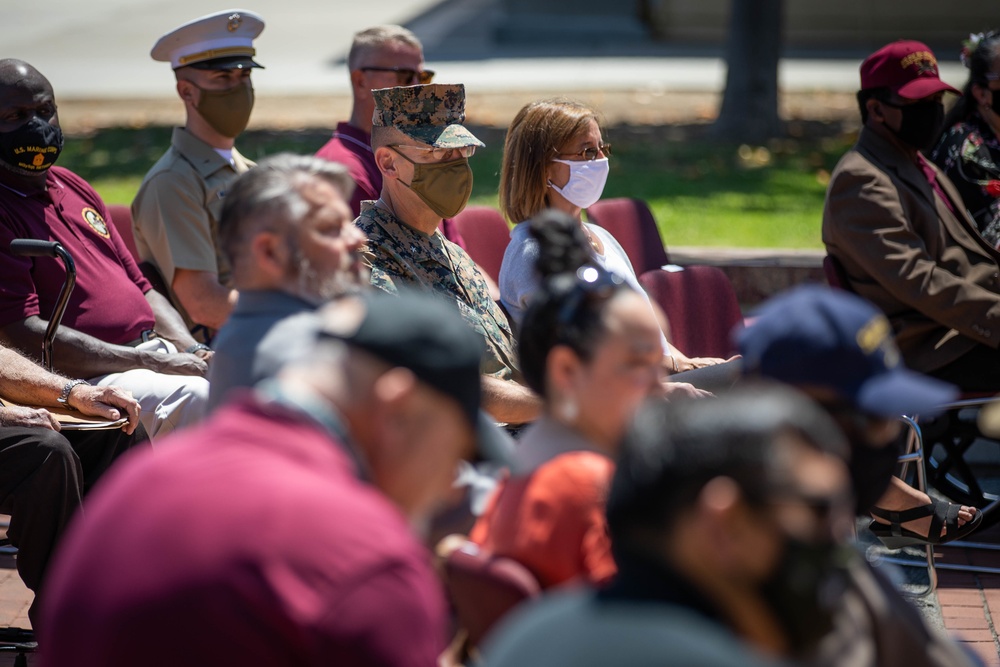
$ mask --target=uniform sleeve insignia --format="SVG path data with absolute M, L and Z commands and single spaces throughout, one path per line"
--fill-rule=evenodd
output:
M 104 238 L 110 238 L 110 233 L 107 225 L 104 219 L 94 208 L 87 207 L 82 209 L 81 214 L 83 218 L 92 229 L 98 234 Z

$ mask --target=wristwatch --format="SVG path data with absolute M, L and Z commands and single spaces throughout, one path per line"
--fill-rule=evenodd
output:
M 56 400 L 67 408 L 72 409 L 68 402 L 73 388 L 79 385 L 89 385 L 88 381 L 80 379 L 73 380 L 69 380 L 63 388 L 61 394 Z

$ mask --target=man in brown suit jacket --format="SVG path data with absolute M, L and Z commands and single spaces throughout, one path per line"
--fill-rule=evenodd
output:
M 824 208 L 822 234 L 828 253 L 842 265 L 848 288 L 879 306 L 889 318 L 907 367 L 953 382 L 966 390 L 1000 390 L 1000 255 L 981 238 L 958 193 L 948 178 L 918 152 L 934 139 L 943 119 L 943 93 L 958 91 L 940 80 L 935 56 L 925 44 L 901 40 L 885 47 L 868 57 L 861 66 L 861 89 L 857 95 L 864 125 L 856 145 L 841 159 L 831 178 Z

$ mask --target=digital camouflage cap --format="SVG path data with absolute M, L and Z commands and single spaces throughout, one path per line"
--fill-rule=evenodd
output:
M 463 84 L 428 84 L 372 90 L 375 107 L 373 114 L 373 127 L 393 127 L 415 140 L 438 148 L 458 148 L 472 145 L 482 147 L 486 146 L 461 124 L 465 121 L 465 93 Z

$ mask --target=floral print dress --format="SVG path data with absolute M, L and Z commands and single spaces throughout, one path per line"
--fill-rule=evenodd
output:
M 929 156 L 950 178 L 962 196 L 964 204 L 975 221 L 982 236 L 996 248 L 1000 242 L 1000 140 L 989 126 L 978 113 L 974 113 L 965 121 L 954 125 L 945 134 Z

